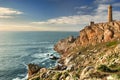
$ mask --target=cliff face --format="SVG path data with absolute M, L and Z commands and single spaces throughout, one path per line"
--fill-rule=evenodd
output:
M 80 35 L 76 38 L 75 38 L 72 36 L 69 37 L 65 39 L 60 40 L 56 45 L 55 43 L 55 47 L 54 49 L 61 54 L 61 57 L 59 61 L 60 65 L 59 65 L 52 69 L 42 69 L 37 70 L 38 72 L 32 74 L 29 80 L 120 80 L 120 21 L 116 21 L 108 23 L 103 23 L 93 24 L 89 26 L 87 26 L 83 29 L 80 31 Z M 34 70 L 29 69 L 32 71 Z
M 105 23 L 101 23 L 95 24 L 88 26 L 87 26 L 83 29 L 81 30 L 79 36 L 71 42 L 68 41 L 70 37 L 66 39 L 64 39 L 60 41 L 56 44 L 54 49 L 58 52 L 62 54 L 64 54 L 68 52 L 68 51 L 73 49 L 75 47 L 80 46 L 85 47 L 89 45 L 96 45 L 98 43 L 102 43 L 110 41 L 119 40 L 120 38 L 120 21 L 112 21 L 114 22 Z
M 107 23 L 102 23 L 94 24 L 90 26 L 85 27 L 84 29 L 80 31 L 80 37 L 79 41 L 80 39 L 80 43 L 83 47 L 84 46 L 91 44 L 94 45 L 98 43 L 112 41 L 116 39 L 119 39 L 120 38 L 119 33 L 120 35 L 120 21 L 115 21 Z

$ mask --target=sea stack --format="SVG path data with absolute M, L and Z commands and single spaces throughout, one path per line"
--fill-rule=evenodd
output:
M 108 7 L 108 22 L 112 22 L 113 21 L 112 16 L 112 6 L 110 4 Z

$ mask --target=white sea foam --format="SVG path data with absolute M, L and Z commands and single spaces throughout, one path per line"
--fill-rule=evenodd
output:
M 41 59 L 36 59 L 31 62 L 32 63 L 36 63 L 36 64 L 45 62 L 45 61 L 50 58 L 46 57 L 45 58 L 40 60 Z
M 13 79 L 11 80 L 27 80 L 28 78 L 28 74 L 21 74 L 17 75 L 20 76 Z M 27 68 L 25 69 L 28 69 L 28 67 L 23 61 L 23 65 Z M 19 78 L 22 77 L 24 78 Z
M 18 77 L 11 80 L 27 80 L 28 76 L 27 74 L 24 78 L 20 78 Z
M 31 57 L 36 58 L 43 58 L 47 57 L 47 54 L 49 53 L 39 53 L 31 55 Z
M 51 46 L 50 44 L 47 48 L 53 49 L 54 47 L 53 43 Z
M 24 62 L 22 63 L 26 68 L 28 71 L 28 67 L 27 64 L 25 64 Z

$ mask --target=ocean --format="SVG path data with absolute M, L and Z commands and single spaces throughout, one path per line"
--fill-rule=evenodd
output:
M 58 41 L 71 35 L 76 36 L 78 35 L 78 32 L 0 32 L 0 80 L 26 80 L 27 76 L 27 65 L 30 63 L 34 63 L 40 65 L 42 67 L 50 68 L 54 67 L 57 63 L 57 61 L 49 59 L 48 55 L 50 55 L 52 54 L 58 57 L 60 56 L 57 52 L 53 50 L 54 44 Z

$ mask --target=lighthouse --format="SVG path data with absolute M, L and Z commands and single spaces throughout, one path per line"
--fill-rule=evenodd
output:
M 108 7 L 108 22 L 112 22 L 113 21 L 112 16 L 112 6 L 110 4 Z

